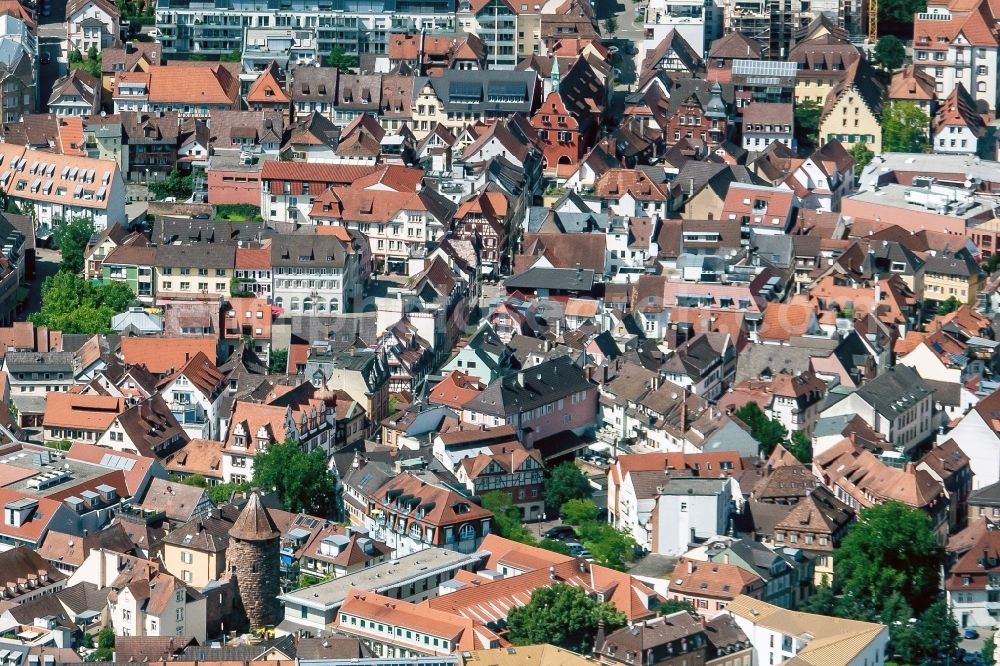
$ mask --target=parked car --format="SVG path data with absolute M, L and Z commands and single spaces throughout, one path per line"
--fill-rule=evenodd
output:
M 543 534 L 544 538 L 562 541 L 576 540 L 577 536 L 575 529 L 571 526 L 567 525 L 559 525 L 546 530 Z
M 964 630 L 963 635 L 964 639 L 975 639 L 979 637 L 978 631 L 974 627 L 969 627 Z

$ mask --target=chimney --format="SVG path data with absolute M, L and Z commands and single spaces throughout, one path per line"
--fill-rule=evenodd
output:
M 688 574 L 692 574 L 694 570 L 694 565 L 693 561 L 689 560 L 687 562 L 687 568 Z
M 599 619 L 595 641 L 594 652 L 599 653 L 606 639 L 605 630 L 605 622 L 603 616 Z
M 550 578 L 553 582 L 557 580 L 556 574 L 555 567 L 556 566 L 552 565 L 549 568 L 549 574 Z

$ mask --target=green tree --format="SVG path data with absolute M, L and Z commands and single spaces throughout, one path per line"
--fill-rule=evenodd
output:
M 60 269 L 76 274 L 81 272 L 84 267 L 84 256 L 86 247 L 95 231 L 93 222 L 89 219 L 82 217 L 76 217 L 68 221 L 61 221 L 57 223 L 53 233 L 53 240 L 55 245 L 60 251 L 62 259 Z
M 767 417 L 756 402 L 749 402 L 734 412 L 734 416 L 751 428 L 751 436 L 761 444 L 761 449 L 764 455 L 769 456 L 777 444 L 785 441 L 787 431 L 780 423 Z
M 888 72 L 892 72 L 902 67 L 905 57 L 905 47 L 902 41 L 894 35 L 888 34 L 880 37 L 877 42 L 874 49 L 874 59 L 876 63 Z
M 673 599 L 666 599 L 663 601 L 659 602 L 655 609 L 659 615 L 669 615 L 681 611 L 686 611 L 697 616 L 697 611 L 689 601 L 684 601 Z
M 570 555 L 569 548 L 563 543 L 553 539 L 544 538 L 537 544 L 538 547 L 565 555 Z
M 897 101 L 887 104 L 883 110 L 881 122 L 882 134 L 882 152 L 924 152 L 928 146 L 929 116 L 912 101 Z
M 100 630 L 97 636 L 97 649 L 88 657 L 88 661 L 112 661 L 115 647 L 115 636 L 114 631 L 110 626 L 106 626 Z
M 605 36 L 614 36 L 618 29 L 618 25 L 617 18 L 613 15 L 609 15 L 604 21 Z
M 949 296 L 946 300 L 942 302 L 937 307 L 935 312 L 939 315 L 946 315 L 956 310 L 961 306 L 961 302 L 954 296 Z
M 822 109 L 819 104 L 811 100 L 805 100 L 795 105 L 794 114 L 796 140 L 800 148 L 807 150 L 814 148 L 817 144 L 819 124 L 822 113 Z
M 211 501 L 217 505 L 225 503 L 230 501 L 234 493 L 240 493 L 249 491 L 252 485 L 248 483 L 226 483 L 207 487 L 206 491 Z
M 528 544 L 534 544 L 535 540 L 529 529 L 524 525 L 520 509 L 514 505 L 510 494 L 500 491 L 490 491 L 481 496 L 482 506 L 493 513 L 499 534 L 505 538 Z
M 1000 266 L 1000 255 L 996 254 L 991 254 L 983 263 L 983 270 L 990 274 L 991 274 L 997 270 L 998 266 Z
M 207 481 L 203 475 L 199 474 L 194 474 L 178 479 L 178 481 L 184 485 L 200 488 L 207 488 L 208 486 Z
M 914 626 L 914 633 L 917 639 L 916 643 L 922 655 L 927 657 L 954 653 L 960 641 L 960 632 L 954 616 L 944 598 L 939 596 L 920 616 Z
M 873 617 L 880 616 L 895 593 L 901 596 L 909 606 L 919 612 L 925 609 L 937 596 L 944 551 L 939 547 L 928 514 L 918 509 L 912 509 L 896 501 L 889 502 L 861 510 L 858 521 L 853 525 L 839 548 L 834 553 L 835 579 L 848 609 L 852 603 L 861 611 L 851 611 L 852 617 L 861 614 Z
M 603 618 L 605 629 L 609 632 L 625 625 L 626 616 L 611 604 L 597 602 L 580 587 L 560 584 L 535 589 L 528 605 L 511 609 L 507 619 L 508 638 L 514 645 L 527 645 L 547 643 L 584 654 L 590 654 L 594 647 L 593 643 L 599 622 Z
M 565 462 L 555 467 L 544 483 L 544 499 L 547 506 L 552 507 L 560 507 L 571 499 L 586 499 L 592 496 L 592 489 L 587 478 L 579 468 L 572 462 Z
M 575 526 L 596 521 L 599 511 L 597 505 L 590 499 L 571 499 L 564 503 L 561 508 L 564 522 Z
M 242 51 L 239 49 L 235 49 L 230 52 L 226 54 L 220 55 L 220 62 L 241 62 L 242 58 Z
M 822 615 L 836 615 L 837 600 L 829 583 L 824 577 L 821 585 L 816 588 L 812 595 L 807 598 L 802 604 L 799 609 L 804 612 L 812 613 Z
M 42 308 L 29 317 L 36 326 L 43 326 L 66 333 L 98 333 L 110 331 L 111 317 L 125 310 L 135 295 L 127 284 L 118 282 L 96 285 L 68 271 L 60 271 L 54 275 L 47 277 L 42 286 Z
M 359 65 L 359 61 L 357 57 L 346 53 L 344 49 L 340 47 L 334 47 L 326 58 L 326 65 L 341 70 L 353 70 L 357 69 Z
M 874 153 L 869 149 L 866 143 L 860 142 L 852 145 L 848 152 L 855 161 L 854 170 L 855 176 L 860 176 L 864 169 L 871 161 L 874 157 Z
M 631 561 L 634 557 L 637 544 L 629 533 L 624 530 L 618 529 L 606 522 L 593 521 L 582 523 L 578 528 L 581 543 L 589 551 L 596 562 L 607 567 L 619 570 L 625 570 L 627 562 Z
M 809 436 L 803 431 L 795 431 L 792 435 L 788 449 L 791 454 L 800 462 L 807 464 L 812 462 L 812 445 Z
M 73 49 L 68 53 L 67 60 L 70 65 L 82 63 L 83 61 L 83 57 L 79 50 Z
M 175 166 L 169 173 L 166 179 L 147 183 L 148 188 L 154 195 L 156 199 L 160 200 L 172 197 L 180 201 L 184 201 L 190 198 L 193 192 L 192 174 L 182 175 Z
M 991 634 L 986 637 L 980 652 L 983 662 L 987 666 L 994 666 L 996 663 L 995 652 L 996 654 L 996 644 L 991 631 Z
M 271 349 L 269 353 L 268 366 L 269 372 L 278 374 L 287 373 L 288 349 Z
M 878 5 L 880 25 L 880 32 L 884 34 L 890 31 L 907 34 L 906 27 L 912 26 L 914 14 L 925 11 L 927 5 L 926 0 L 881 0 Z
M 264 453 L 258 453 L 254 459 L 253 484 L 258 487 L 276 492 L 286 510 L 292 512 L 304 512 L 324 517 L 329 516 L 335 506 L 333 496 L 336 484 L 333 476 L 327 467 L 326 456 L 320 448 L 306 454 L 293 440 L 268 446 Z

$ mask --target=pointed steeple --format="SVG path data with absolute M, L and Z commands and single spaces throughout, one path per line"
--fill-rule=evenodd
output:
M 278 538 L 280 533 L 266 508 L 262 503 L 259 493 L 255 491 L 251 493 L 248 501 L 235 522 L 228 532 L 231 537 L 247 541 L 264 541 Z
M 550 78 L 551 80 L 551 88 L 552 92 L 559 92 L 559 87 L 560 77 L 559 60 L 558 56 L 553 56 L 553 61 Z
M 722 97 L 722 88 L 719 82 L 715 81 L 710 90 L 711 98 L 705 110 L 705 116 L 711 118 L 725 118 L 727 114 L 726 109 L 726 105 Z

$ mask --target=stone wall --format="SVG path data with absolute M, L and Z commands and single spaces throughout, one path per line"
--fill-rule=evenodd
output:
M 264 541 L 247 541 L 233 538 L 230 542 L 227 551 L 228 569 L 235 575 L 241 600 L 251 628 L 272 627 L 277 625 L 281 620 L 280 604 L 277 597 L 280 593 L 279 546 L 278 538 Z

